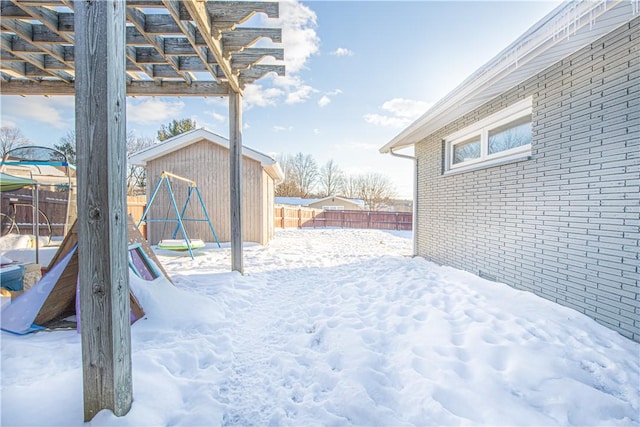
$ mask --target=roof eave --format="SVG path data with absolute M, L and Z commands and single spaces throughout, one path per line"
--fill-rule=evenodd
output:
M 388 153 L 393 149 L 407 148 L 414 145 L 457 118 L 472 111 L 492 99 L 517 85 L 632 19 L 637 12 L 631 2 L 618 1 L 605 2 L 581 2 L 565 1 L 486 64 L 475 72 L 447 95 L 431 107 L 428 111 L 379 149 L 379 153 Z M 565 44 L 572 48 L 566 51 L 558 47 Z

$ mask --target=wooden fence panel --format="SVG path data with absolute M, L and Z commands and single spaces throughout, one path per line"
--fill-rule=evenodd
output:
M 311 228 L 350 228 L 373 229 L 412 230 L 412 213 L 400 212 L 384 212 L 345 210 L 323 210 L 301 207 L 296 207 L 279 205 L 275 207 L 274 222 L 275 228 L 300 228 L 304 227 Z
M 22 189 L 13 191 L 1 193 L 0 202 L 0 212 L 12 216 L 21 234 L 33 234 L 33 207 L 34 202 L 31 189 Z M 46 221 L 40 217 L 40 236 L 63 236 L 67 212 L 67 193 L 63 191 L 50 191 L 40 189 L 39 194 L 39 208 L 46 216 L 51 227 L 51 233 L 45 228 Z M 141 218 L 146 206 L 146 196 L 127 196 L 127 212 L 131 214 L 136 224 Z M 71 210 L 77 210 L 75 196 L 71 203 Z M 142 224 L 140 230 L 146 238 L 146 225 Z M 77 215 L 72 212 L 71 219 L 75 219 Z
M 127 213 L 133 217 L 134 223 L 137 225 L 141 218 L 143 214 L 146 207 L 146 196 L 127 196 Z M 139 229 L 143 236 L 147 239 L 146 228 L 146 222 L 140 225 Z
M 39 221 L 40 227 L 39 234 L 42 236 L 63 236 L 65 227 L 68 203 L 67 198 L 69 194 L 65 191 L 50 191 L 41 189 L 38 194 L 38 203 L 40 211 L 46 216 L 46 219 L 40 216 Z M 0 211 L 4 214 L 11 216 L 17 225 L 21 234 L 33 234 L 33 214 L 34 212 L 33 207 L 35 203 L 31 189 L 21 189 L 13 191 L 1 193 Z M 52 228 L 48 229 L 47 224 Z

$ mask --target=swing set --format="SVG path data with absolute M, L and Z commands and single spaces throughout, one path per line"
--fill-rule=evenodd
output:
M 199 239 L 189 239 L 183 223 L 187 221 L 196 222 L 207 222 L 217 245 L 221 247 L 218 239 L 195 181 L 176 175 L 166 171 L 163 171 L 159 180 L 146 207 L 140 220 L 137 225 L 139 227 L 142 223 L 159 222 L 177 222 L 176 228 L 174 229 L 171 240 L 162 240 L 157 244 L 158 248 L 172 250 L 187 250 L 194 260 L 193 249 L 204 247 L 204 242 Z M 159 190 L 163 183 L 165 183 L 170 197 L 171 206 L 168 207 L 168 211 L 172 206 L 176 214 L 176 218 L 153 219 L 147 218 L 148 213 Z M 186 182 L 189 186 L 187 195 L 181 210 L 179 211 L 176 202 L 171 184 L 170 178 Z M 204 219 L 192 218 L 184 217 L 192 195 L 195 191 L 204 215 Z M 181 231 L 184 241 L 175 239 L 179 230 Z

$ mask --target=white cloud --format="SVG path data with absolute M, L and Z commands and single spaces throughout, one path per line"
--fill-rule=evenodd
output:
M 390 112 L 398 116 L 407 118 L 414 120 L 424 113 L 433 104 L 422 101 L 399 98 L 394 98 L 393 100 L 387 101 L 382 105 L 382 109 Z
M 0 118 L 0 126 L 3 127 L 18 127 L 17 122 L 15 122 L 12 118 L 8 118 L 8 117 L 3 116 L 1 117 Z
M 132 99 L 127 99 L 127 118 L 130 123 L 147 124 L 155 122 L 162 122 L 180 118 L 180 113 L 185 106 L 184 102 L 180 101 L 167 101 L 155 98 L 151 98 L 140 102 Z
M 342 94 L 342 90 L 338 89 L 335 89 L 335 90 L 327 92 L 322 96 L 318 102 L 319 107 L 324 107 L 328 105 L 332 100 L 331 98 L 340 94 Z
M 293 129 L 293 127 L 291 126 L 287 127 L 283 126 L 275 125 L 274 124 L 273 129 L 276 132 L 281 132 L 292 131 Z
M 324 107 L 330 103 L 331 101 L 331 100 L 328 96 L 324 95 L 325 96 L 322 96 L 318 102 L 318 104 L 320 107 Z
M 280 3 L 280 10 L 278 24 L 282 29 L 283 46 L 285 51 L 285 64 L 287 68 L 287 73 L 295 73 L 302 69 L 308 59 L 319 51 L 320 40 L 316 32 L 317 22 L 317 17 L 314 11 L 308 7 L 296 1 L 284 1 Z
M 243 94 L 243 108 L 247 110 L 255 106 L 263 107 L 276 105 L 279 98 L 283 97 L 284 91 L 278 88 L 265 87 L 260 84 L 250 84 L 245 87 Z
M 313 93 L 318 91 L 309 86 L 304 84 L 295 88 L 295 90 L 287 94 L 285 101 L 286 104 L 295 104 L 303 102 L 310 98 Z
M 226 108 L 228 105 L 228 97 L 224 96 L 225 97 L 207 97 L 203 99 L 203 102 L 208 105 L 212 105 L 224 107 Z
M 318 128 L 314 128 L 312 132 L 313 132 L 314 135 L 318 135 L 320 134 L 320 130 Z
M 317 16 L 313 10 L 297 1 L 280 1 L 279 19 L 271 20 L 263 18 L 263 14 L 253 15 L 257 22 L 250 23 L 257 26 L 276 27 L 282 29 L 282 43 L 274 43 L 264 40 L 259 41 L 260 46 L 283 48 L 285 53 L 285 61 L 277 61 L 270 57 L 264 58 L 259 64 L 269 64 L 286 65 L 286 76 L 276 76 L 271 74 L 246 87 L 244 93 L 245 108 L 273 106 L 280 102 L 291 104 L 299 103 L 307 101 L 313 92 L 318 92 L 298 77 L 299 70 L 304 69 L 309 58 L 319 52 L 320 40 L 316 32 L 317 22 Z
M 246 86 L 243 93 L 243 108 L 248 109 L 256 106 L 261 107 L 274 106 L 283 101 L 287 104 L 295 104 L 307 101 L 312 95 L 319 91 L 308 85 L 297 75 L 287 75 L 285 76 L 275 76 L 271 78 L 272 87 L 267 86 L 268 82 L 251 84 Z
M 61 130 L 69 129 L 74 127 L 75 103 L 75 98 L 71 96 L 57 97 L 31 97 L 8 97 L 3 100 L 3 126 L 7 126 L 7 123 L 17 123 L 20 119 L 32 122 L 40 122 Z M 4 110 L 12 112 L 5 116 Z
M 220 114 L 216 112 L 211 112 L 211 115 L 213 118 L 215 120 L 222 123 L 226 122 L 227 118 L 227 116 Z
M 408 125 L 419 117 L 430 108 L 432 104 L 422 101 L 412 100 L 401 98 L 395 98 L 385 102 L 380 108 L 390 114 L 386 114 L 370 113 L 363 116 L 364 120 L 368 123 L 381 126 L 398 128 L 403 127 Z
M 354 54 L 354 52 L 347 48 L 340 47 L 335 50 L 336 51 L 331 52 L 331 55 L 338 56 L 338 57 L 347 56 L 353 56 Z
M 408 119 L 399 117 L 388 116 L 377 114 L 365 114 L 363 117 L 366 122 L 372 124 L 385 127 L 402 127 L 409 124 L 411 122 Z

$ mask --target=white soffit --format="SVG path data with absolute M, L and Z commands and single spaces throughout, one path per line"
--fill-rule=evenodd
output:
M 603 0 L 597 1 L 588 0 L 580 2 L 567 1 L 551 12 L 519 38 L 473 74 L 378 151 L 387 153 L 394 149 L 402 149 L 413 145 L 452 121 L 472 111 L 487 102 L 570 55 L 632 19 L 640 14 L 640 0 Z

